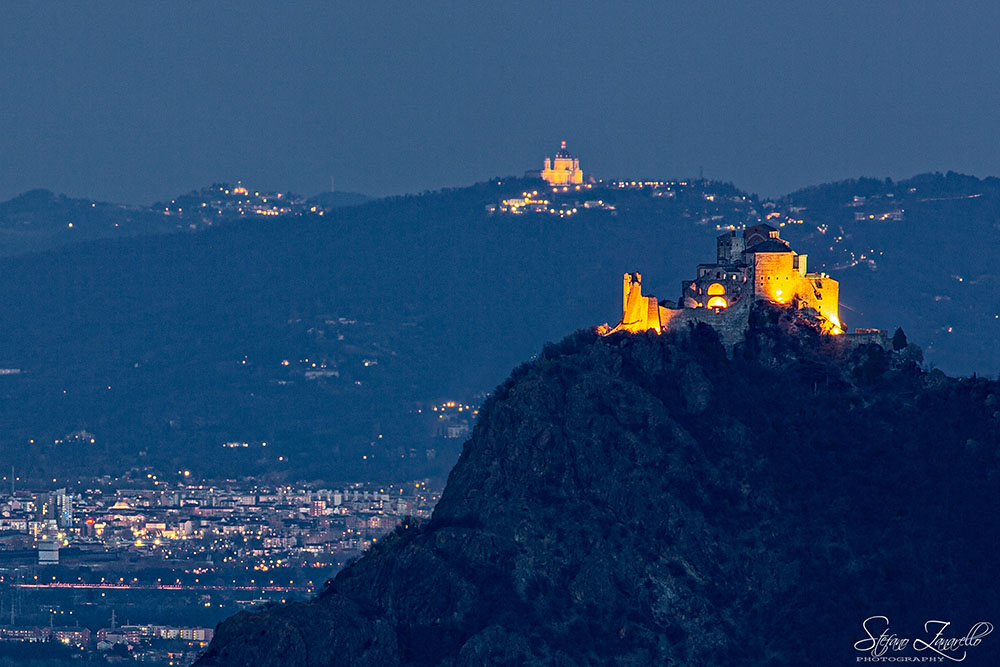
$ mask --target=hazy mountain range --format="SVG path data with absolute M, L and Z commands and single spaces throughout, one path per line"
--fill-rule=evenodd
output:
M 808 188 L 769 203 L 726 183 L 695 181 L 650 188 L 597 187 L 552 195 L 537 181 L 500 179 L 464 188 L 323 209 L 322 200 L 304 200 L 294 214 L 254 215 L 207 214 L 208 206 L 125 207 L 78 200 L 35 191 L 0 205 L 1 264 L 0 367 L 20 372 L 0 375 L 0 436 L 14 464 L 28 476 L 58 477 L 69 471 L 118 473 L 125 453 L 129 464 L 218 475 L 248 473 L 336 479 L 444 473 L 456 459 L 461 439 L 444 439 L 424 408 L 448 399 L 473 404 L 500 381 L 511 366 L 573 330 L 619 319 L 622 273 L 642 271 L 645 292 L 676 300 L 682 279 L 693 277 L 697 263 L 715 261 L 714 236 L 726 228 L 763 220 L 775 225 L 798 252 L 808 253 L 810 270 L 827 271 L 841 282 L 842 319 L 851 327 L 901 328 L 925 350 L 927 363 L 953 373 L 996 374 L 1000 366 L 1000 181 L 950 174 L 927 174 L 903 182 L 863 179 Z M 487 208 L 534 191 L 575 214 L 491 214 Z M 207 188 L 183 200 L 196 204 Z M 589 200 L 615 209 L 584 207 Z

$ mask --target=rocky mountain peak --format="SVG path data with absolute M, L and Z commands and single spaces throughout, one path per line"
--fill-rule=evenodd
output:
M 952 379 L 920 369 L 911 350 L 893 352 L 874 345 L 853 348 L 817 331 L 809 319 L 771 308 L 756 315 L 745 340 L 728 356 L 710 326 L 662 334 L 572 335 L 518 368 L 487 402 L 430 522 L 407 522 L 339 575 L 318 598 L 257 614 L 241 613 L 222 624 L 200 665 L 765 665 L 842 664 L 853 662 L 864 619 L 878 613 L 915 632 L 930 618 L 948 618 L 959 636 L 975 622 L 1000 619 L 1000 588 L 993 573 L 992 545 L 1000 538 L 997 521 L 998 383 L 981 378 Z M 1000 638 L 986 637 L 975 658 L 996 657 Z

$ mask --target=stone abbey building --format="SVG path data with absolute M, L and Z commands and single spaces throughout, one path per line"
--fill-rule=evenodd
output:
M 604 335 L 620 331 L 638 332 L 652 330 L 659 332 L 689 322 L 703 322 L 716 328 L 723 342 L 730 345 L 741 339 L 748 325 L 751 305 L 759 300 L 813 310 L 824 323 L 824 330 L 833 335 L 843 334 L 839 313 L 839 290 L 837 281 L 824 274 L 807 272 L 807 255 L 794 252 L 774 228 L 764 223 L 748 227 L 741 233 L 729 232 L 717 237 L 717 259 L 715 263 L 698 265 L 696 278 L 682 282 L 679 301 L 658 301 L 655 296 L 642 294 L 640 273 L 625 274 L 623 286 L 623 312 L 621 321 L 615 327 L 603 326 L 598 329 Z

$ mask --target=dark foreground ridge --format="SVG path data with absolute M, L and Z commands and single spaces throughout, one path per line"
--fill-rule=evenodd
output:
M 308 665 L 840 665 L 855 663 L 866 617 L 887 616 L 899 637 L 926 637 L 923 624 L 932 618 L 952 622 L 945 635 L 961 637 L 978 621 L 1000 623 L 1000 582 L 996 570 L 1000 385 L 982 378 L 954 379 L 918 368 L 913 347 L 892 353 L 874 345 L 851 349 L 836 338 L 822 335 L 811 320 L 776 310 L 756 314 L 745 340 L 728 359 L 712 328 L 600 338 L 584 331 L 546 348 L 538 359 L 517 369 L 486 405 L 429 523 L 406 524 L 341 573 L 319 598 L 261 613 L 241 613 L 224 622 L 199 665 L 303 666 Z M 968 650 L 968 665 L 997 664 L 1000 632 Z M 890 656 L 930 655 L 908 649 Z

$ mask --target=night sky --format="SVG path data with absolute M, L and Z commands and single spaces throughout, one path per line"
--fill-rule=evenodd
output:
M 905 177 L 919 172 L 950 169 L 980 176 L 1000 174 L 1000 4 L 993 2 L 575 3 L 464 3 L 449 3 L 5 3 L 0 28 L 0 199 L 37 187 L 105 200 L 147 204 L 221 180 L 310 195 L 331 188 L 381 195 L 457 186 L 535 168 L 565 138 L 585 170 L 601 177 L 678 177 L 704 174 L 765 195 L 779 195 L 800 186 L 861 175 Z

